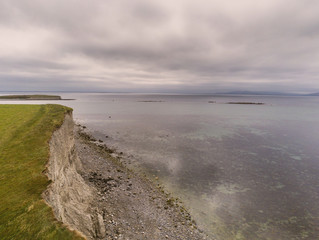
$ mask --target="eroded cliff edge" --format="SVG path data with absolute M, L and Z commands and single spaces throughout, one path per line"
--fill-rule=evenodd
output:
M 113 157 L 108 148 L 85 133 L 83 128 L 77 126 L 74 133 L 74 123 L 71 114 L 67 114 L 62 125 L 53 135 L 50 142 L 50 157 L 47 167 L 47 176 L 52 181 L 47 190 L 43 193 L 43 197 L 52 208 L 57 219 L 67 225 L 70 229 L 75 230 L 88 239 L 103 239 L 108 240 L 119 239 L 142 240 L 155 239 L 159 240 L 166 239 L 182 240 L 187 239 L 207 239 L 205 235 L 199 230 L 187 211 L 178 201 L 165 192 L 161 186 L 157 186 L 149 180 L 133 172 L 123 165 L 120 157 Z
M 93 200 L 94 190 L 86 184 L 82 177 L 79 173 L 82 169 L 82 165 L 75 150 L 74 139 L 74 124 L 71 112 L 70 113 L 65 115 L 64 122 L 60 128 L 54 132 L 50 141 L 50 157 L 47 165 L 47 169 L 46 173 L 51 183 L 48 188 L 43 194 L 43 197 L 52 208 L 55 216 L 57 219 L 65 224 L 71 229 L 76 231 L 83 236 L 89 239 L 95 239 L 98 233 L 96 218 L 98 218 L 97 214 L 93 206 Z

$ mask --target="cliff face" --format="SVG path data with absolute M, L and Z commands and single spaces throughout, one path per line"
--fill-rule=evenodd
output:
M 72 114 L 65 116 L 64 124 L 53 134 L 50 143 L 50 157 L 47 167 L 47 176 L 52 182 L 42 196 L 52 208 L 56 218 L 73 230 L 77 231 L 88 239 L 129 239 L 133 240 L 142 239 L 206 239 L 197 229 L 188 213 L 172 198 L 160 188 L 155 187 L 151 182 L 134 174 L 114 159 L 111 159 L 107 148 L 102 151 L 100 147 L 92 143 L 79 132 L 74 137 Z M 82 163 L 85 168 L 82 172 Z
M 47 190 L 43 193 L 43 197 L 46 201 L 53 209 L 56 218 L 60 221 L 69 226 L 70 229 L 75 230 L 90 239 L 96 239 L 100 234 L 100 229 L 104 229 L 103 222 L 99 223 L 98 219 L 100 218 L 93 207 L 93 198 L 94 190 L 89 187 L 78 172 L 82 168 L 81 163 L 75 151 L 74 144 L 74 135 L 73 131 L 74 127 L 74 123 L 71 114 L 65 116 L 65 119 L 63 124 L 53 135 L 50 142 L 50 158 L 47 167 L 47 176 L 52 181 Z

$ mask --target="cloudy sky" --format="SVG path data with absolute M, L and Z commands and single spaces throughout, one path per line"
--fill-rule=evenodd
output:
M 53 0 L 0 0 L 0 91 L 12 90 L 69 91 L 122 91 L 145 92 L 185 92 L 202 93 L 241 90 L 297 92 L 319 92 L 319 0 L 313 0 L 195 0 Z

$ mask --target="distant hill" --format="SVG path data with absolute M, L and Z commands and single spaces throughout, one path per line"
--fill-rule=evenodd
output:
M 301 94 L 286 93 L 278 92 L 256 91 L 232 91 L 230 92 L 219 93 L 219 94 L 236 95 L 266 95 L 283 96 L 297 96 Z
M 257 91 L 232 91 L 230 92 L 219 93 L 217 94 L 234 95 L 263 95 L 280 96 L 319 96 L 319 92 L 315 93 L 307 94 L 287 93 L 277 92 Z
M 315 93 L 309 94 L 306 96 L 319 96 L 319 92 Z
M 4 96 L 0 96 L 0 99 L 20 100 L 62 100 L 60 96 L 52 95 L 6 95 Z
M 0 100 L 76 100 L 74 99 L 62 99 L 61 96 L 53 95 L 3 95 L 5 96 L 0 96 Z

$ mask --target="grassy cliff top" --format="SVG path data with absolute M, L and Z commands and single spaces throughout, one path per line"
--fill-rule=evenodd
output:
M 41 194 L 47 187 L 49 183 L 48 179 L 43 173 L 46 164 L 49 158 L 49 141 L 54 131 L 62 125 L 66 113 L 72 111 L 72 109 L 58 105 L 0 105 L 0 183 L 0 239 L 82 239 L 69 230 L 55 219 L 51 208 L 42 199 Z
M 0 99 L 20 100 L 61 100 L 61 97 L 56 95 L 6 95 L 4 96 L 0 96 Z

